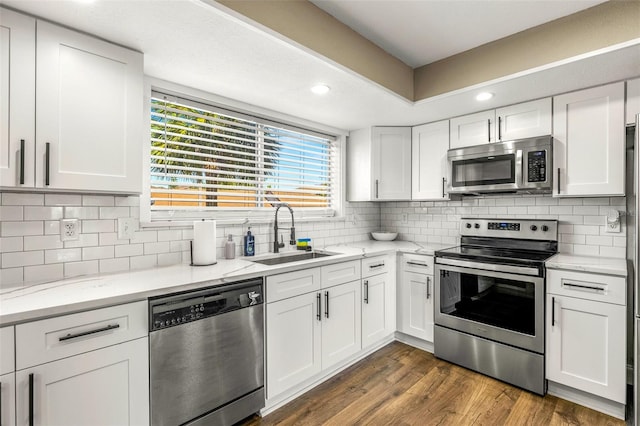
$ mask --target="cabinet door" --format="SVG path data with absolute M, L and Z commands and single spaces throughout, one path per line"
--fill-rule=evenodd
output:
M 491 110 L 454 118 L 450 120 L 450 148 L 453 149 L 468 146 L 480 145 L 496 141 L 495 132 L 495 110 Z
M 35 149 L 35 81 L 35 19 L 6 9 L 0 9 L 0 187 L 33 187 L 34 183 L 33 161 Z M 24 150 L 20 149 L 24 144 Z
M 414 127 L 412 131 L 412 200 L 443 200 L 449 198 L 445 191 L 445 185 L 448 173 L 447 151 L 449 147 L 449 120 Z
M 400 323 L 399 330 L 404 333 L 427 341 L 433 342 L 434 315 L 433 306 L 433 277 L 430 275 L 404 271 L 402 275 L 402 281 L 400 285 L 400 307 L 401 311 L 399 315 Z
M 8 374 L 0 375 L 0 425 L 5 426 L 13 426 L 16 424 L 15 409 L 15 373 L 10 373 Z
M 546 363 L 547 379 L 624 404 L 626 400 L 626 319 L 624 306 L 549 294 L 547 298 L 547 350 Z
M 364 348 L 376 343 L 395 332 L 395 307 L 396 303 L 395 294 L 395 285 L 389 273 L 384 273 L 363 280 L 362 297 L 362 347 Z
M 625 137 L 624 114 L 624 82 L 613 84 L 561 95 L 554 98 L 553 124 L 555 141 L 554 150 L 554 196 L 623 196 L 625 192 Z
M 321 292 L 313 292 L 268 304 L 266 308 L 267 368 L 267 398 L 271 398 L 321 372 L 321 315 Z
M 547 98 L 510 106 L 502 108 L 496 110 L 498 132 L 497 139 L 503 141 L 532 137 L 548 135 L 552 134 L 552 102 L 551 98 Z
M 30 420 L 29 405 L 29 377 L 33 374 L 33 425 L 63 425 L 68 426 L 79 425 L 149 425 L 149 389 L 148 338 L 142 338 L 19 371 L 16 373 L 17 389 L 17 425 L 28 425 Z
M 37 22 L 36 125 L 36 186 L 60 189 L 89 190 L 140 193 L 142 186 L 142 158 L 143 88 L 142 54 L 42 21 Z
M 636 125 L 636 115 L 640 113 L 640 78 L 628 81 L 627 80 L 626 95 L 626 125 Z
M 373 200 L 410 200 L 411 196 L 411 127 L 374 127 L 372 131 L 373 191 Z
M 322 368 L 325 369 L 341 361 L 358 352 L 362 348 L 361 329 L 361 298 L 360 281 L 358 280 L 323 290 L 322 344 Z

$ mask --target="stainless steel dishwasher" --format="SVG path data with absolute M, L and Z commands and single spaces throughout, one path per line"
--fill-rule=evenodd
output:
M 150 355 L 150 385 L 151 423 L 155 426 L 165 425 L 178 426 L 230 425 L 260 410 L 265 404 L 264 381 L 263 282 L 260 278 L 149 299 L 150 331 L 149 339 Z

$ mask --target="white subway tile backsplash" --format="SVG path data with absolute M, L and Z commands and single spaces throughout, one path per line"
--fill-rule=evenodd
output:
M 63 218 L 63 207 L 54 207 L 28 206 L 24 206 L 24 221 L 43 220 L 58 220 Z
M 44 205 L 44 194 L 17 193 L 1 193 L 1 204 L 5 206 L 12 205 Z
M 139 243 L 143 243 L 156 242 L 157 238 L 158 231 L 154 230 L 147 230 L 145 231 L 135 231 L 134 236 L 130 241 L 131 244 Z
M 67 249 L 45 250 L 45 264 L 59 263 L 74 262 L 82 260 L 82 252 L 80 248 L 70 248 L 72 249 Z
M 64 248 L 90 247 L 97 246 L 99 245 L 99 235 L 94 233 L 95 234 L 80 234 L 78 240 L 66 241 L 64 243 Z
M 4 221 L 0 223 L 0 236 L 5 237 L 18 236 L 39 235 L 43 235 L 43 222 L 41 221 L 20 222 L 16 221 Z
M 170 244 L 167 240 L 163 242 L 156 242 L 144 243 L 144 253 L 145 255 L 162 253 L 166 253 L 170 252 Z
M 573 214 L 578 215 L 598 215 L 600 210 L 601 209 L 597 206 L 590 205 L 588 206 L 574 206 L 573 210 Z
M 130 211 L 129 207 L 100 207 L 100 219 L 111 219 L 124 218 L 129 217 Z
M 66 206 L 81 205 L 82 195 L 66 194 L 45 194 L 44 204 L 48 206 Z
M 118 234 L 116 232 L 112 232 L 108 233 L 99 233 L 99 246 L 112 245 L 118 245 L 129 244 L 129 239 L 124 239 L 122 240 L 118 239 Z
M 621 258 L 625 258 L 626 254 L 626 247 L 607 247 L 601 246 L 600 249 L 600 255 L 606 257 Z
M 181 240 L 182 238 L 182 230 L 176 229 L 174 230 L 161 230 L 157 232 L 157 241 L 166 241 Z
M 24 251 L 23 241 L 23 237 L 0 237 L 0 253 L 13 252 Z
M 114 247 L 115 251 L 115 257 L 124 257 L 139 256 L 144 254 L 144 244 L 132 244 L 130 245 L 119 245 Z
M 64 218 L 91 219 L 95 220 L 99 219 L 99 207 L 84 207 L 72 206 L 68 206 L 64 208 Z
M 105 259 L 99 260 L 99 267 L 100 273 L 111 273 L 115 272 L 126 271 L 130 269 L 129 258 L 125 258 Z
M 30 251 L 28 252 L 16 252 L 2 253 L 2 268 L 8 268 L 28 266 L 44 264 L 44 251 Z
M 599 248 L 598 246 L 588 245 L 579 245 L 577 244 L 573 246 L 573 254 L 584 256 L 598 256 L 599 254 Z
M 54 221 L 44 221 L 44 234 L 47 235 L 60 234 L 60 221 L 56 220 Z
M 559 242 L 563 243 L 574 244 L 586 244 L 586 236 L 584 235 L 572 234 L 560 234 L 559 238 Z
M 82 233 L 94 233 L 115 232 L 115 221 L 111 219 L 107 220 L 82 220 Z
M 24 268 L 21 267 L 17 268 L 6 268 L 0 269 L 0 290 L 14 287 L 23 283 L 24 282 L 24 278 L 23 274 Z
M 104 246 L 102 247 L 90 247 L 82 248 L 82 260 L 92 260 L 99 259 L 114 258 L 114 246 Z
M 584 198 L 583 201 L 583 205 L 588 206 L 594 206 L 592 205 L 602 206 L 606 205 L 607 207 L 610 203 L 610 198 L 602 197 L 600 198 Z
M 107 207 L 115 205 L 115 196 L 87 195 L 83 195 L 82 200 L 82 206 L 102 206 Z
M 135 207 L 140 205 L 139 198 L 140 197 L 134 196 L 116 196 L 114 200 L 115 202 L 115 206 L 124 206 Z
M 63 243 L 60 239 L 60 235 L 50 235 L 46 236 L 24 236 L 24 250 L 28 251 L 46 249 L 56 249 L 63 248 Z
M 64 278 L 64 271 L 63 264 L 54 264 L 50 265 L 28 266 L 24 268 L 24 278 L 25 282 L 48 282 L 58 280 Z
M 605 216 L 584 216 L 584 224 L 587 225 L 593 225 L 602 226 L 606 224 L 606 221 Z
M 574 234 L 595 235 L 599 235 L 599 226 L 591 225 L 574 225 Z
M 133 270 L 140 269 L 144 269 L 151 268 L 157 266 L 157 255 L 146 255 L 142 256 L 136 256 L 130 257 L 130 268 Z
M 23 206 L 0 206 L 0 221 L 23 221 Z
M 165 266 L 182 263 L 182 252 L 176 252 L 174 253 L 166 253 L 158 254 L 158 266 Z M 235 254 L 238 256 L 239 252 Z
M 99 271 L 99 260 L 92 260 L 88 261 L 74 262 L 64 263 L 64 277 L 72 277 L 86 275 L 97 274 Z
M 613 246 L 613 237 L 609 236 L 599 236 L 587 235 L 586 238 L 586 244 L 590 245 L 609 246 Z

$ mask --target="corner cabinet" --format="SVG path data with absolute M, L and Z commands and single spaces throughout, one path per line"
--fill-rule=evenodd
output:
M 552 105 L 551 98 L 544 98 L 528 102 L 454 118 L 450 120 L 450 149 L 484 144 L 552 134 Z
M 372 127 L 351 132 L 347 144 L 347 201 L 411 200 L 411 127 Z
M 1 186 L 8 189 L 45 189 L 123 193 L 140 193 L 142 188 L 143 90 L 143 54 L 44 21 L 36 20 L 2 8 L 2 67 L 2 74 L 10 77 L 2 79 L 3 106 L 1 119 L 3 132 L 1 140 L 2 153 L 0 158 Z M 6 121 L 12 126 L 4 127 Z
M 433 256 L 410 254 L 403 254 L 401 264 L 401 280 L 398 287 L 399 295 L 398 330 L 403 333 L 433 343 L 434 323 L 434 263 Z
M 412 177 L 412 191 L 411 200 L 449 200 L 448 195 L 445 191 L 448 167 L 447 154 L 449 147 L 449 120 L 417 126 L 412 128 L 412 165 L 411 169 Z
M 554 109 L 553 122 L 555 143 L 554 148 L 554 184 L 553 195 L 558 197 L 613 196 L 625 196 L 625 149 L 624 82 L 621 82 L 561 95 L 554 97 Z
M 622 404 L 626 402 L 626 279 L 622 277 L 561 270 L 548 270 L 548 287 L 546 317 L 546 375 L 548 380 Z

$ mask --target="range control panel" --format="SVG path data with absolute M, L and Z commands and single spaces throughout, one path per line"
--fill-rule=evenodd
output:
M 461 218 L 460 232 L 461 236 L 491 237 L 529 239 L 557 241 L 557 220 L 511 219 Z

